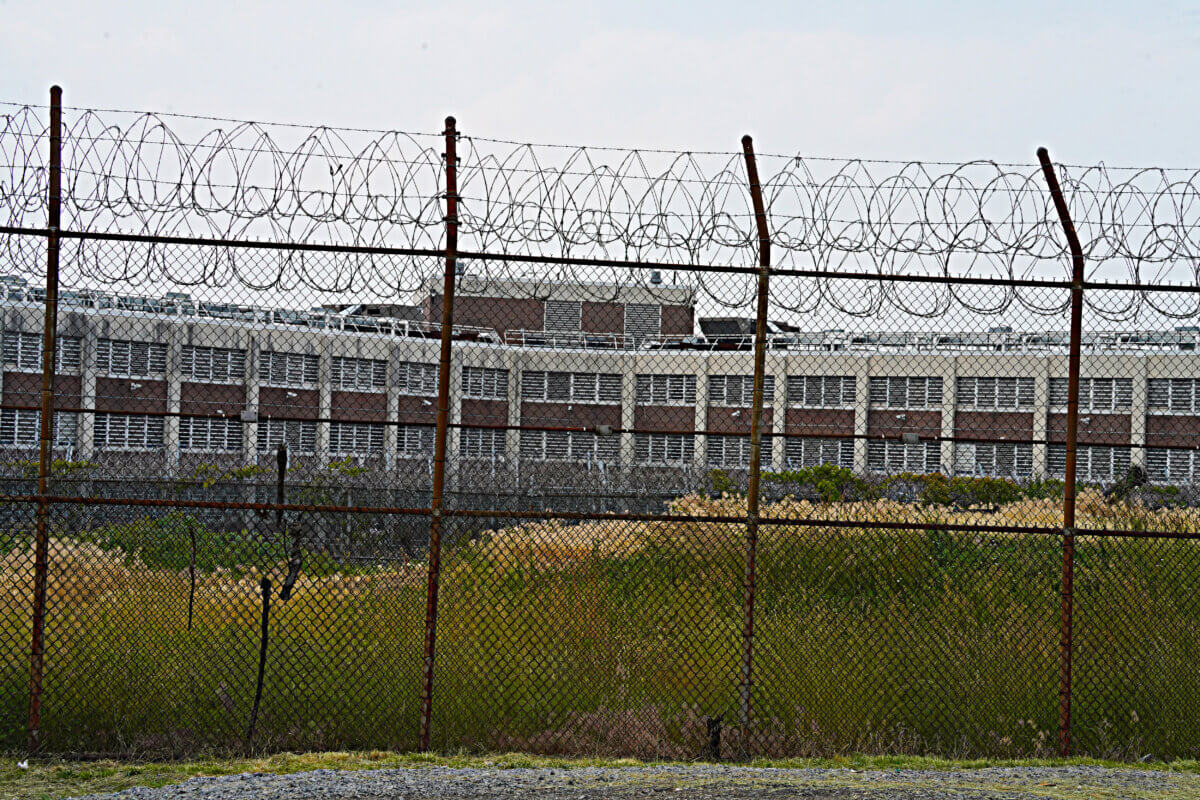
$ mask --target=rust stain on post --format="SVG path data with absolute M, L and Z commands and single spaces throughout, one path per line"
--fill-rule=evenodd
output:
M 748 491 L 743 642 L 740 693 L 740 719 L 743 727 L 749 725 L 752 679 L 757 537 L 759 524 L 759 504 L 763 402 L 770 257 L 770 242 L 765 209 L 751 137 L 747 134 L 742 140 L 750 192 L 754 210 L 759 247 L 759 261 L 756 322 L 754 349 L 754 373 L 751 424 L 751 444 Z
M 61 169 L 62 89 L 54 85 L 50 91 L 47 264 L 42 359 L 42 385 L 40 415 L 38 490 L 39 503 L 37 509 L 31 651 L 30 690 L 28 717 L 28 746 L 31 754 L 41 747 L 41 702 L 44 656 L 44 629 L 48 572 L 49 505 L 47 501 L 51 468 L 59 258 L 59 233 L 61 221 Z
M 432 485 L 430 533 L 427 590 L 426 630 L 424 654 L 424 673 L 419 744 L 421 752 L 430 748 L 434 659 L 436 648 L 436 634 L 440 569 L 440 544 L 447 444 L 454 293 L 455 289 L 457 238 L 457 188 L 456 121 L 451 115 L 445 122 L 446 206 L 446 241 L 441 330 L 437 417 Z
M 1072 707 L 1073 611 L 1073 582 L 1075 535 L 1077 441 L 1084 269 L 1084 255 L 1054 168 L 1046 148 L 1039 148 L 1037 154 L 1067 240 L 1072 258 L 1071 305 L 1068 390 L 1064 485 L 1061 584 L 1060 678 L 1059 683 L 1059 755 L 1070 756 L 1072 745 L 1071 711 Z

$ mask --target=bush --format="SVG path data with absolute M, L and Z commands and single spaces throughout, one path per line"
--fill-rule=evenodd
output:
M 790 488 L 794 487 L 802 497 L 827 502 L 843 502 L 870 498 L 872 494 L 869 485 L 850 470 L 829 463 L 817 466 L 778 472 L 765 472 L 762 476 L 764 481 Z
M 1007 479 L 986 477 L 947 476 L 940 473 L 922 474 L 902 473 L 885 479 L 880 486 L 880 495 L 894 498 L 898 489 L 903 489 L 904 498 L 920 504 L 953 507 L 963 509 L 980 506 L 1002 506 L 1026 498 L 1026 493 L 1018 483 Z
M 712 492 L 718 494 L 739 494 L 741 493 L 734 481 L 725 470 L 719 468 L 710 470 L 709 475 L 710 483 Z

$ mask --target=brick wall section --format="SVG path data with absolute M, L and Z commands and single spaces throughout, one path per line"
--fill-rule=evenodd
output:
M 1080 412 L 1077 437 L 1078 444 L 1113 445 L 1130 445 L 1131 422 L 1129 414 L 1101 414 Z M 1047 440 L 1054 443 L 1066 443 L 1066 414 L 1052 414 L 1048 414 Z
M 5 372 L 3 376 L 3 391 L 2 402 L 4 406 L 41 406 L 41 388 L 42 378 L 41 374 L 18 372 Z M 54 408 L 79 408 L 81 401 L 81 380 L 79 376 L 62 375 L 54 377 Z
M 245 387 L 241 385 L 194 383 L 185 381 L 180 388 L 180 412 L 185 415 L 210 416 L 220 414 L 229 417 L 239 417 L 245 405 Z
M 95 410 L 103 412 L 132 413 L 161 412 L 167 411 L 166 393 L 166 381 L 157 380 L 101 377 L 96 380 Z
M 727 435 L 750 435 L 752 409 L 748 407 L 737 408 L 710 406 L 707 412 L 707 428 L 709 433 Z M 762 423 L 760 430 L 765 434 L 771 434 L 773 419 L 773 408 L 763 408 Z
M 924 438 L 935 438 L 941 436 L 941 410 L 931 410 L 875 409 L 868 412 L 868 431 L 870 435 L 891 437 L 906 433 L 914 433 Z
M 461 423 L 465 425 L 505 425 L 508 421 L 508 404 L 504 400 L 462 399 L 461 404 Z
M 259 417 L 265 419 L 269 417 L 293 419 L 317 419 L 319 415 L 319 391 L 311 389 L 288 389 L 281 387 L 261 387 L 259 393 Z M 294 393 L 296 397 L 288 397 L 288 392 Z
M 661 334 L 666 335 L 691 335 L 694 331 L 694 308 L 690 306 L 683 306 L 663 305 L 661 316 Z
M 691 406 L 648 406 L 635 406 L 634 415 L 634 427 L 640 432 L 658 431 L 663 432 L 690 432 L 695 430 L 695 409 Z
M 619 428 L 621 424 L 621 407 L 617 405 L 606 405 L 524 402 L 521 406 L 521 425 L 532 426 L 543 425 L 549 427 L 592 427 L 603 424 Z
M 830 436 L 845 436 L 854 434 L 855 414 L 854 409 L 822 409 L 788 408 L 785 417 L 785 434 L 821 437 Z
M 955 417 L 955 435 L 966 438 L 1028 441 L 1033 438 L 1034 420 L 1034 412 L 958 411 Z
M 385 422 L 387 418 L 387 397 L 386 393 L 364 392 L 333 391 L 331 395 L 331 408 L 330 415 L 331 419 L 339 421 L 370 422 Z
M 437 396 L 427 396 L 400 395 L 398 399 L 398 416 L 397 421 L 402 424 L 429 425 L 436 425 L 437 415 Z
M 1149 415 L 1146 420 L 1146 445 L 1153 447 L 1173 447 L 1200 448 L 1200 416 L 1184 415 Z
M 620 334 L 624 332 L 624 305 L 619 303 L 582 302 L 581 329 L 585 332 Z
M 456 295 L 454 306 L 454 325 L 496 329 L 502 333 L 507 330 L 542 330 L 544 326 L 544 305 L 541 300 L 516 298 L 497 298 Z M 429 298 L 425 305 L 425 317 L 428 322 L 441 323 L 442 298 L 439 292 Z

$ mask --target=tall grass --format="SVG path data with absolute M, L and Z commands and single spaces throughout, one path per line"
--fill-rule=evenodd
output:
M 787 522 L 798 519 L 1057 525 L 1055 501 L 1024 500 L 991 512 L 926 509 L 883 500 L 827 505 L 787 500 L 768 506 L 760 535 L 750 719 L 740 719 L 745 528 L 731 524 L 543 521 L 464 537 L 444 554 L 433 723 L 437 747 L 685 758 L 703 752 L 707 718 L 722 718 L 728 754 L 820 755 L 852 751 L 1008 756 L 1050 754 L 1057 726 L 1060 552 L 1057 537 L 811 527 Z M 193 627 L 187 630 L 187 519 L 165 519 L 54 539 L 48 615 L 44 736 L 55 750 L 176 754 L 243 745 L 258 652 L 259 577 L 283 577 L 282 550 L 227 533 L 202 535 Z M 302 573 L 291 601 L 272 603 L 269 660 L 255 746 L 268 749 L 409 748 L 416 746 L 421 686 L 426 566 L 415 561 L 368 565 L 325 560 Z M 1081 751 L 1104 757 L 1195 756 L 1200 750 L 1200 676 L 1195 668 L 1200 651 L 1200 546 L 1191 541 L 1081 539 L 1077 565 L 1075 732 Z M 31 553 L 19 536 L 0 564 L 0 699 L 6 744 L 19 745 L 27 691 Z M 1180 530 L 1194 524 L 1182 511 L 1114 508 L 1088 493 L 1080 500 L 1080 524 Z M 691 497 L 676 500 L 675 512 L 697 514 L 744 514 L 744 499 Z

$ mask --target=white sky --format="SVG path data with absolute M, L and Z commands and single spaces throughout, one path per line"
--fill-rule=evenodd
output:
M 1035 148 L 1044 143 L 1061 162 L 1200 167 L 1194 140 L 1200 117 L 1194 81 L 1200 73 L 1200 6 L 1159 0 L 1124 3 L 977 2 L 805 3 L 474 2 L 435 4 L 367 2 L 95 2 L 0 0 L 0 99 L 44 103 L 50 83 L 62 84 L 67 105 L 199 113 L 259 120 L 437 131 L 445 114 L 455 114 L 466 134 L 560 143 L 736 150 L 741 133 L 754 133 L 760 151 L 880 158 L 1033 160 Z

